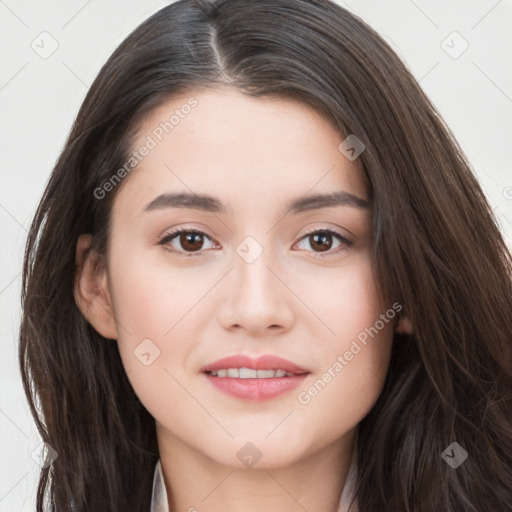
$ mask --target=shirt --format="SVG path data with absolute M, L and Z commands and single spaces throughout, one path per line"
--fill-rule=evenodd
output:
M 348 508 L 354 493 L 355 489 L 357 473 L 357 435 L 355 440 L 350 464 L 343 490 L 340 499 L 338 507 L 338 512 L 358 512 L 356 501 L 349 510 Z M 154 475 L 152 493 L 152 499 L 150 512 L 170 512 L 168 504 L 168 499 L 160 461 L 159 459 L 156 464 Z

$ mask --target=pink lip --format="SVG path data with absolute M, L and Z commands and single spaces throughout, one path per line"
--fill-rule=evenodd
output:
M 309 373 L 306 369 L 301 368 L 292 362 L 276 356 L 268 355 L 255 359 L 242 355 L 223 358 L 206 366 L 201 370 L 212 384 L 221 391 L 235 397 L 248 400 L 259 401 L 272 398 L 287 392 L 299 386 Z M 264 370 L 282 370 L 295 373 L 293 376 L 261 379 L 255 378 L 249 378 L 245 379 L 228 377 L 216 377 L 207 372 L 230 368 L 243 368 L 241 367 Z
M 308 370 L 301 368 L 292 362 L 288 360 L 272 355 L 265 355 L 255 359 L 245 355 L 237 355 L 220 359 L 200 369 L 202 372 L 211 371 L 215 371 L 221 369 L 246 367 L 245 368 L 268 370 L 277 370 L 279 369 L 299 374 L 308 373 Z

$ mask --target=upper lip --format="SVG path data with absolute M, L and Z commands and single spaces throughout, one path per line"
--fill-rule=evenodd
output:
M 241 368 L 243 367 L 258 370 L 283 370 L 285 371 L 299 374 L 304 373 L 309 373 L 309 371 L 301 367 L 290 361 L 274 355 L 265 355 L 255 358 L 245 355 L 236 355 L 223 358 L 205 366 L 201 370 L 202 372 L 215 371 L 222 369 L 235 368 Z

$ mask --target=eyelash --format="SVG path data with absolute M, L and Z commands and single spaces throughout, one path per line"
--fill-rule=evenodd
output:
M 330 250 L 325 253 L 315 253 L 315 257 L 325 257 L 340 253 L 350 247 L 354 243 L 338 232 L 328 229 L 315 229 L 303 235 L 299 241 L 299 242 L 305 238 L 313 234 L 326 234 L 335 236 L 341 241 L 342 245 L 337 249 L 332 251 Z M 179 228 L 167 234 L 158 241 L 158 245 L 164 246 L 172 240 L 182 233 L 192 233 L 202 235 L 211 240 L 213 239 L 205 233 L 196 229 L 184 228 Z M 183 252 L 172 248 L 164 247 L 164 249 L 172 253 L 180 254 L 180 256 L 187 257 L 199 256 L 202 252 L 201 250 L 190 253 Z

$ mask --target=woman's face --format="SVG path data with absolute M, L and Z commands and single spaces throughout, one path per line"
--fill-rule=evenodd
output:
M 341 440 L 369 412 L 381 391 L 389 362 L 395 311 L 379 299 L 371 262 L 371 209 L 358 160 L 351 161 L 337 148 L 343 139 L 316 111 L 291 99 L 258 99 L 225 90 L 207 90 L 176 97 L 147 116 L 133 147 L 138 165 L 126 173 L 114 202 L 108 260 L 108 287 L 117 324 L 115 334 L 126 373 L 139 399 L 156 420 L 159 443 L 168 446 L 186 446 L 222 464 L 241 467 L 247 450 L 267 467 L 289 464 Z M 220 362 L 216 376 L 203 370 L 225 357 L 247 356 L 250 360 Z M 341 194 L 337 204 L 307 198 L 326 194 Z M 201 232 L 174 235 L 176 229 Z M 267 356 L 258 368 L 254 360 Z M 253 368 L 239 374 L 236 367 Z M 212 199 L 197 203 L 203 194 Z

